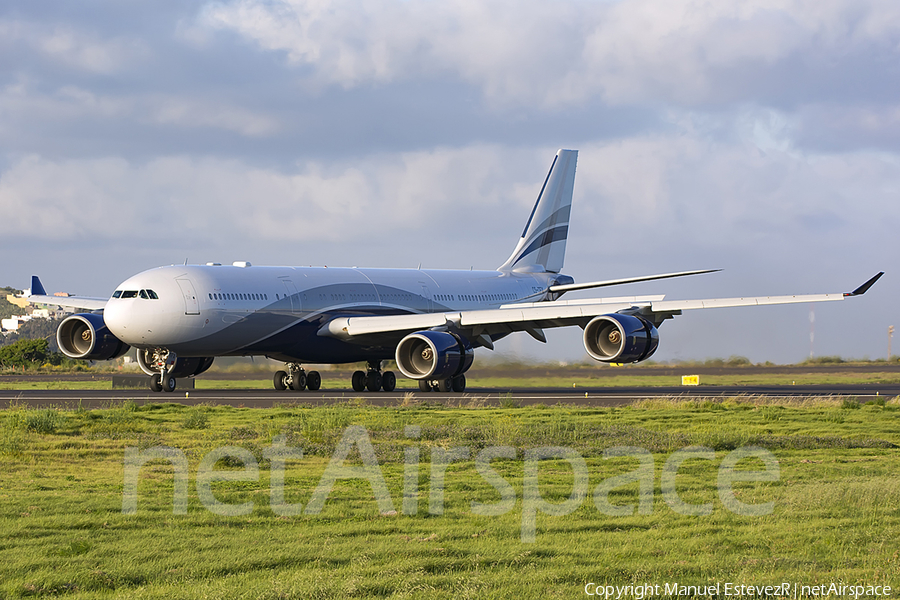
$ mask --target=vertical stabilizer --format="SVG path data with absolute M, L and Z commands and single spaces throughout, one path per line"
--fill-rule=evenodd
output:
M 563 268 L 578 151 L 561 149 L 557 153 L 522 235 L 511 256 L 498 270 L 505 271 L 550 272 L 559 272 Z

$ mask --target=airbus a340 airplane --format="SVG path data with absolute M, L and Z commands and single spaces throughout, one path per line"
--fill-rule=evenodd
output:
M 119 357 L 134 345 L 141 369 L 150 376 L 151 390 L 175 391 L 177 378 L 193 377 L 207 371 L 216 356 L 263 356 L 287 362 L 287 368 L 274 374 L 275 389 L 319 390 L 321 374 L 303 369 L 302 364 L 368 362 L 368 371 L 356 371 L 351 379 L 354 391 L 394 390 L 396 374 L 381 370 L 382 361 L 393 357 L 403 375 L 418 381 L 420 390 L 463 391 L 476 346 L 492 349 L 495 341 L 520 330 L 543 342 L 545 328 L 580 325 L 586 351 L 595 361 L 632 364 L 649 358 L 659 346 L 658 325 L 688 309 L 842 300 L 865 293 L 883 273 L 879 273 L 850 293 L 677 301 L 665 301 L 663 296 L 597 298 L 566 301 L 559 299 L 565 292 L 710 272 L 704 270 L 584 283 L 562 274 L 577 158 L 577 151 L 558 150 L 521 237 L 507 260 L 495 271 L 252 266 L 247 263 L 166 266 L 145 271 L 124 281 L 109 298 L 49 297 L 37 276 L 32 278 L 30 302 L 79 308 L 90 311 L 65 318 L 57 330 L 58 347 L 70 358 L 102 361 Z

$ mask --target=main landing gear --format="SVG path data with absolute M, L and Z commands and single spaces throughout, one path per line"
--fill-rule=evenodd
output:
M 319 390 L 321 386 L 321 377 L 318 371 L 312 371 L 306 372 L 298 363 L 287 363 L 288 372 L 281 370 L 276 372 L 273 379 L 274 389 L 282 391 L 287 390 L 302 391 L 306 389 L 313 391 Z
M 353 390 L 357 392 L 369 391 L 370 392 L 376 392 L 383 390 L 386 392 L 393 392 L 396 386 L 396 375 L 391 371 L 381 372 L 381 361 L 368 361 L 367 366 L 367 372 L 357 371 L 353 373 L 351 381 Z
M 464 374 L 459 375 L 451 378 L 436 380 L 419 380 L 418 384 L 420 391 L 425 392 L 437 391 L 444 392 L 463 392 L 466 387 L 466 378 Z

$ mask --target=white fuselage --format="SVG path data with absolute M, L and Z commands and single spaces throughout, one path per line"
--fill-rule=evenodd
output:
M 365 347 L 315 335 L 319 328 L 337 316 L 388 315 L 488 309 L 519 302 L 541 301 L 555 273 L 518 273 L 498 271 L 230 266 L 213 265 L 160 267 L 139 273 L 122 283 L 104 308 L 104 319 L 110 331 L 123 342 L 141 349 L 166 348 L 182 356 L 267 355 L 280 359 L 313 362 L 349 362 L 379 355 L 391 356 L 397 339 L 378 347 Z

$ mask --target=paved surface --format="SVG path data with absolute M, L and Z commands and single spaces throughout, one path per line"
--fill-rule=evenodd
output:
M 880 396 L 889 398 L 900 396 L 900 384 L 861 384 L 847 385 L 646 387 L 542 388 L 503 389 L 470 388 L 464 394 L 399 390 L 389 393 L 357 393 L 350 390 L 326 390 L 301 392 L 265 390 L 177 390 L 172 393 L 154 393 L 147 390 L 56 390 L 0 391 L 0 407 L 7 407 L 11 401 L 33 406 L 74 406 L 80 404 L 86 408 L 106 407 L 131 399 L 139 404 L 154 402 L 202 403 L 252 407 L 270 407 L 291 403 L 328 404 L 363 398 L 371 405 L 396 405 L 419 401 L 455 406 L 471 404 L 498 405 L 511 399 L 522 405 L 562 403 L 589 406 L 617 406 L 643 399 L 678 396 L 687 397 L 725 397 L 763 395 L 781 397 L 819 397 L 824 396 L 855 397 L 863 402 Z

